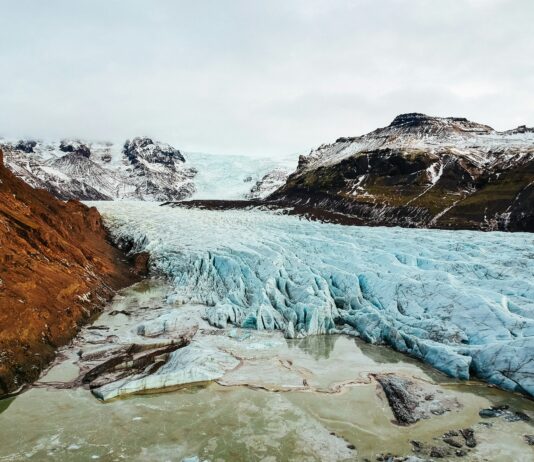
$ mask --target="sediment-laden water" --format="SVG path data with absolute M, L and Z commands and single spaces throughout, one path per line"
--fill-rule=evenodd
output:
M 72 345 L 63 349 L 57 361 L 32 389 L 13 399 L 0 402 L 0 461 L 26 460 L 179 461 L 191 457 L 212 461 L 301 460 L 317 461 L 374 460 L 378 454 L 389 452 L 402 455 L 416 454 L 410 441 L 419 441 L 426 452 L 432 447 L 449 447 L 441 439 L 446 432 L 470 427 L 474 429 L 478 445 L 470 450 L 463 460 L 529 460 L 532 450 L 523 437 L 533 431 L 531 423 L 520 419 L 510 422 L 503 417 L 480 418 L 479 410 L 503 404 L 534 417 L 534 404 L 525 398 L 489 387 L 479 382 L 459 382 L 386 347 L 370 345 L 356 338 L 343 335 L 311 336 L 301 339 L 285 339 L 280 332 L 261 332 L 230 327 L 223 330 L 212 327 L 201 318 L 204 307 L 197 305 L 177 305 L 166 302 L 171 287 L 160 280 L 144 282 L 123 291 L 92 326 L 84 329 Z M 87 366 L 83 356 L 135 338 L 138 326 L 147 324 L 173 312 L 179 321 L 177 330 L 194 322 L 200 328 L 191 344 L 225 351 L 240 361 L 239 365 L 214 381 L 186 385 L 165 393 L 160 391 L 101 402 L 86 388 L 72 384 Z M 431 414 L 410 426 L 398 425 L 383 391 L 372 374 L 392 374 L 435 386 L 434 395 L 453 402 L 442 415 Z M 169 338 L 173 331 L 169 326 L 167 332 L 147 338 L 148 342 Z

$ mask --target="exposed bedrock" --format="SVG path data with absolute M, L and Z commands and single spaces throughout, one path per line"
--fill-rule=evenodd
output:
M 454 409 L 459 409 L 461 405 L 455 398 L 444 395 L 442 390 L 438 386 L 420 381 L 415 379 L 402 377 L 390 374 L 383 374 L 374 376 L 381 386 L 385 394 L 394 415 L 396 422 L 400 425 L 408 425 L 413 424 L 422 419 L 427 419 L 434 415 L 441 415 Z

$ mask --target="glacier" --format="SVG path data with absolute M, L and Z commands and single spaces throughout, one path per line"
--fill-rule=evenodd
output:
M 205 315 L 212 326 L 224 327 L 229 324 L 260 330 L 281 329 L 289 338 L 341 332 L 359 336 L 370 343 L 383 343 L 426 362 L 450 376 L 463 379 L 477 377 L 507 390 L 534 395 L 534 240 L 533 234 L 373 227 L 354 227 L 315 222 L 270 211 L 244 210 L 209 211 L 137 202 L 93 202 L 103 215 L 114 240 L 132 247 L 131 252 L 149 251 L 152 271 L 168 276 L 174 288 L 169 302 L 206 304 Z
M 191 198 L 196 199 L 224 199 L 233 200 L 246 198 L 252 195 L 257 198 L 263 197 L 274 190 L 283 183 L 274 183 L 265 189 L 265 194 L 253 194 L 252 190 L 262 184 L 263 177 L 278 171 L 290 172 L 296 170 L 298 155 L 291 155 L 272 158 L 260 157 L 256 158 L 244 155 L 218 154 L 213 154 L 194 152 L 186 152 L 188 162 L 198 171 L 195 180 L 195 192 Z

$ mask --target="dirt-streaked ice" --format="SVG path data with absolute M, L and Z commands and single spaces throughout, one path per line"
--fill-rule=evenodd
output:
M 509 390 L 522 391 L 534 395 L 534 237 L 529 234 L 517 234 L 358 227 L 324 224 L 262 211 L 211 211 L 164 207 L 149 203 L 109 203 L 94 203 L 104 215 L 115 239 L 134 241 L 134 251 L 150 251 L 152 268 L 169 276 L 175 288 L 173 301 L 196 302 L 209 305 L 206 314 L 211 324 L 222 327 L 228 323 L 258 329 L 282 329 L 288 337 L 351 331 L 372 343 L 383 342 L 423 360 L 454 377 L 465 378 L 475 375 Z

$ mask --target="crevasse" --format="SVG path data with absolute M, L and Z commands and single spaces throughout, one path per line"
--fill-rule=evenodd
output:
M 95 203 L 103 214 L 114 239 L 134 242 L 134 251 L 150 251 L 152 268 L 170 277 L 175 289 L 171 301 L 207 304 L 206 316 L 211 324 L 222 327 L 229 323 L 256 329 L 282 329 L 288 337 L 344 332 L 357 334 L 371 343 L 383 342 L 402 352 L 418 357 L 451 376 L 466 379 L 474 375 L 506 389 L 534 394 L 534 236 L 524 233 L 493 233 L 385 228 L 351 227 L 313 222 L 295 217 L 255 210 L 208 211 L 165 206 L 149 203 Z

